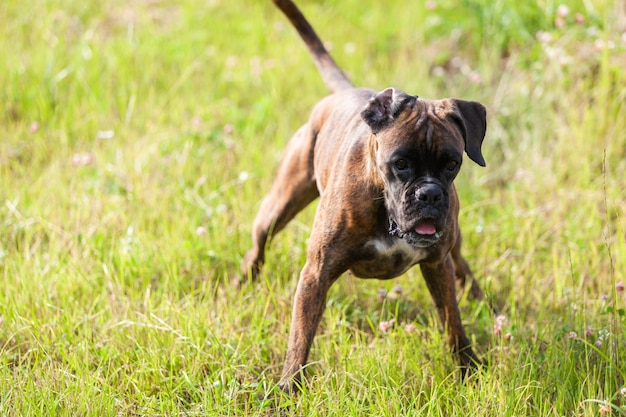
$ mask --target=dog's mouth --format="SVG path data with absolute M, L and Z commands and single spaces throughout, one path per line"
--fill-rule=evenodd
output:
M 434 218 L 422 218 L 412 230 L 405 232 L 400 229 L 395 221 L 390 218 L 390 225 L 389 234 L 404 239 L 410 244 L 417 247 L 427 247 L 432 245 L 441 239 L 442 232 L 437 230 Z
M 418 235 L 429 236 L 436 235 L 437 233 L 435 224 L 434 219 L 427 218 L 421 220 L 417 225 L 414 230 Z

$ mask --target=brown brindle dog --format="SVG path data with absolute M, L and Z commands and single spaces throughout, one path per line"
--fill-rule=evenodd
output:
M 467 276 L 471 281 L 471 294 L 481 300 L 483 295 L 460 251 L 461 237 L 458 221 L 459 203 L 453 182 L 460 169 L 464 152 L 477 164 L 485 166 L 481 146 L 486 130 L 486 110 L 481 104 L 457 99 L 425 100 L 391 88 L 379 92 L 355 87 L 332 59 L 305 18 L 290 0 L 273 0 L 291 21 L 307 45 L 326 84 L 333 94 L 320 101 L 313 109 L 309 119 L 291 138 L 269 194 L 263 200 L 253 226 L 253 248 L 247 252 L 242 267 L 243 274 L 255 278 L 263 262 L 266 243 L 271 236 L 279 232 L 295 215 L 320 196 L 308 246 L 306 263 L 301 272 L 295 296 L 287 353 L 280 386 L 291 393 L 299 384 L 316 331 L 324 310 L 329 287 L 348 269 L 357 277 L 387 279 L 401 275 L 414 265 L 419 264 L 441 321 L 449 333 L 449 346 L 458 356 L 464 370 L 479 363 L 463 328 L 455 294 L 455 277 L 462 286 Z

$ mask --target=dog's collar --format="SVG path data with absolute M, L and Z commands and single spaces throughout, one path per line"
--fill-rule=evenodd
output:
M 404 234 L 399 228 L 396 222 L 390 217 L 389 218 L 389 235 L 391 236 L 395 236 L 399 238 L 403 238 Z

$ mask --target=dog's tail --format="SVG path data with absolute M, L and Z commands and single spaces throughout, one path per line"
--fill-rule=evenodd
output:
M 297 7 L 291 0 L 273 0 L 274 4 L 286 15 L 296 29 L 308 48 L 327 88 L 333 93 L 345 89 L 355 87 L 347 76 L 339 67 L 326 49 L 314 30 L 304 16 Z

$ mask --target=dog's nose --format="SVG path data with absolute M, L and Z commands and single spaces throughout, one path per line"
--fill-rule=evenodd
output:
M 441 201 L 443 197 L 443 193 L 440 187 L 436 185 L 432 184 L 425 184 L 419 188 L 416 192 L 417 201 L 428 204 L 433 204 Z

